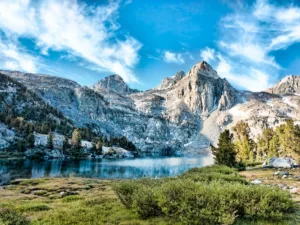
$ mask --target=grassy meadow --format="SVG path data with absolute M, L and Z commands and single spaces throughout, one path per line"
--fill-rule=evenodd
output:
M 110 224 L 127 225 L 140 225 L 195 224 L 260 224 L 265 225 L 270 224 L 295 225 L 300 223 L 299 199 L 296 195 L 292 196 L 286 191 L 261 185 L 251 185 L 248 181 L 258 178 L 265 182 L 283 182 L 273 177 L 274 170 L 265 170 L 259 169 L 242 172 L 238 172 L 226 167 L 215 166 L 201 169 L 193 169 L 182 175 L 177 177 L 161 179 L 119 180 L 111 180 L 89 179 L 72 177 L 66 178 L 50 178 L 22 180 L 15 180 L 9 185 L 0 190 L 0 225 L 69 225 L 73 224 L 84 225 Z

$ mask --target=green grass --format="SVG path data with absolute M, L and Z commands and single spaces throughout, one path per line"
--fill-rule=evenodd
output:
M 211 186 L 204 185 L 205 182 L 211 185 L 225 184 L 214 193 L 215 196 L 219 196 L 227 190 L 229 186 L 236 189 L 248 183 L 236 171 L 225 167 L 209 167 L 206 169 L 194 169 L 177 178 L 157 179 L 143 179 L 131 181 L 127 181 L 88 179 L 72 177 L 73 178 L 56 178 L 21 180 L 15 181 L 4 189 L 0 190 L 0 225 L 93 225 L 100 225 L 104 224 L 117 225 L 176 225 L 185 224 L 177 218 L 187 214 L 175 212 L 176 207 L 186 209 L 187 205 L 194 204 L 190 210 L 196 207 L 202 202 L 210 202 L 212 208 L 220 202 L 215 203 L 210 199 L 214 199 L 210 188 Z M 294 214 L 284 214 L 282 219 L 275 221 L 270 219 L 252 218 L 237 218 L 234 225 L 266 225 L 270 224 L 287 225 L 300 224 L 300 209 Z M 111 187 L 124 183 L 122 182 L 132 182 L 141 186 L 143 190 L 137 193 L 134 185 L 130 188 L 125 189 L 124 191 L 132 192 L 139 201 L 127 199 L 124 200 L 129 202 L 126 208 Z M 160 205 L 164 206 L 163 210 L 155 208 L 157 192 L 166 197 L 158 199 Z M 194 197 L 186 200 L 185 196 L 200 196 L 199 193 L 206 193 L 207 198 L 199 199 L 193 202 Z M 79 195 L 73 195 L 62 198 L 59 193 L 63 191 L 65 192 L 72 191 L 76 191 Z M 170 201 L 175 195 L 177 199 L 183 199 L 179 205 L 176 205 L 176 201 Z M 137 205 L 143 211 L 151 213 L 143 215 L 137 210 Z M 198 178 L 210 173 L 215 176 L 206 176 L 204 181 Z M 200 188 L 197 192 L 193 192 L 193 183 Z M 165 211 L 174 216 L 165 216 Z M 242 199 L 246 202 L 250 202 L 248 199 Z M 152 210 L 148 211 L 149 205 Z M 230 177 L 231 182 L 227 182 Z M 213 181 L 209 180 L 213 177 Z M 181 182 L 177 182 L 180 178 Z M 191 195 L 187 195 L 188 191 Z M 135 204 L 134 208 L 131 204 Z

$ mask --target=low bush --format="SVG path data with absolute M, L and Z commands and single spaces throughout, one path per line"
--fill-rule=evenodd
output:
M 45 211 L 50 209 L 49 205 L 42 203 L 33 203 L 19 207 L 19 210 L 23 212 L 28 212 L 33 211 L 31 212 Z
M 83 198 L 83 197 L 76 195 L 69 195 L 71 196 L 67 196 L 63 198 L 62 197 L 62 202 L 65 203 L 67 203 L 75 201 L 82 200 Z
M 142 218 L 146 218 L 158 216 L 164 216 L 174 220 L 182 224 L 233 224 L 237 218 L 266 219 L 271 220 L 279 220 L 285 215 L 283 214 L 292 212 L 296 206 L 288 193 L 280 189 L 263 186 L 247 184 L 241 176 L 233 169 L 221 166 L 217 166 L 200 169 L 193 169 L 178 178 L 168 179 L 143 179 L 139 181 L 123 181 L 114 186 L 114 190 L 121 201 L 125 206 L 137 212 Z
M 153 188 L 148 186 L 142 185 L 138 188 L 138 190 L 134 192 L 132 199 L 132 204 L 134 211 L 136 211 L 140 216 L 143 219 L 151 217 L 158 216 L 162 215 L 161 209 L 158 204 L 157 200 L 157 196 L 155 196 L 157 192 L 157 188 Z
M 219 180 L 228 182 L 232 182 L 247 183 L 245 179 L 241 176 L 239 174 L 235 169 L 227 167 L 228 166 L 219 165 L 215 165 L 217 166 L 212 166 L 204 168 L 194 168 L 181 175 L 180 178 L 189 179 L 190 179 L 196 182 L 210 182 L 215 180 Z
M 20 213 L 15 210 L 6 208 L 1 208 L 0 211 L 0 224 L 3 225 L 25 225 L 29 224 L 29 221 Z
M 130 180 L 132 181 L 125 181 L 119 182 L 119 183 L 114 185 L 113 188 L 116 194 L 120 200 L 123 205 L 127 208 L 131 208 L 133 203 L 133 196 L 135 192 L 137 192 L 141 185 L 136 181 Z

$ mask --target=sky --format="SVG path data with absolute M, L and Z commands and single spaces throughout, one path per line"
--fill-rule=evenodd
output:
M 119 74 L 130 87 L 145 90 L 152 88 L 160 84 L 163 78 L 174 75 L 180 70 L 188 72 L 193 65 L 203 60 L 207 61 L 218 73 L 220 77 L 225 78 L 236 88 L 254 91 L 261 91 L 273 85 L 286 75 L 292 74 L 296 75 L 300 74 L 300 0 L 282 0 L 275 1 L 267 0 L 215 0 L 211 1 L 201 0 L 69 0 L 0 0 L 0 69 L 17 70 L 25 72 L 49 74 L 74 80 L 80 84 L 89 86 L 108 75 Z

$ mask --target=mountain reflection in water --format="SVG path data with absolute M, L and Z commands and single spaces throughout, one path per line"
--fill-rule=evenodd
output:
M 104 159 L 95 160 L 91 159 L 77 160 L 49 160 L 45 161 L 35 160 L 0 160 L 0 185 L 7 184 L 10 180 L 20 178 L 30 178 L 53 177 L 64 177 L 73 176 L 94 178 L 117 179 L 122 179 L 148 177 L 163 177 L 179 175 L 191 168 L 196 167 L 201 167 L 213 164 L 213 159 L 211 155 L 203 155 L 205 156 L 183 157 L 172 157 L 150 158 L 124 159 L 116 159 L 112 160 Z

